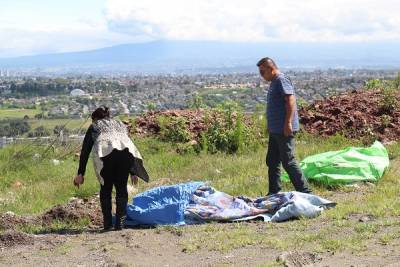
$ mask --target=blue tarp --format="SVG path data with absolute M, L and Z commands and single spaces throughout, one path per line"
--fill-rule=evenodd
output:
M 181 225 L 185 224 L 184 216 L 184 212 L 196 189 L 205 184 L 204 182 L 190 182 L 174 185 L 157 187 L 139 194 L 133 198 L 132 204 L 127 206 L 127 218 L 125 224 L 129 226 L 140 225 Z
M 303 217 L 312 218 L 318 216 L 324 209 L 335 206 L 335 203 L 311 194 L 306 194 L 298 192 L 282 192 L 270 196 L 253 199 L 244 196 L 234 197 L 222 192 L 216 190 L 209 186 L 205 186 L 206 182 L 191 182 L 174 185 L 157 187 L 144 192 L 134 197 L 132 204 L 128 205 L 126 226 L 145 225 L 180 225 L 198 223 L 203 223 L 209 221 L 230 221 L 255 219 L 259 217 L 266 221 L 280 222 L 293 218 Z

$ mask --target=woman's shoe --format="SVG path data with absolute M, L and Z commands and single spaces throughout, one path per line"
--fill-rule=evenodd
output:
M 112 226 L 112 207 L 111 200 L 107 198 L 108 199 L 102 199 L 101 197 L 100 201 L 103 218 L 103 231 L 107 231 L 111 230 Z
M 116 216 L 116 222 L 115 220 L 114 230 L 118 231 L 123 229 L 125 220 L 125 216 L 119 217 L 120 216 Z

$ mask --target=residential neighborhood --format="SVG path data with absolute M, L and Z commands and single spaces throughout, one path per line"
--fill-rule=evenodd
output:
M 195 96 L 201 97 L 205 105 L 212 107 L 225 101 L 232 100 L 241 104 L 246 111 L 253 111 L 258 103 L 264 104 L 266 99 L 265 95 L 268 85 L 262 81 L 257 73 L 208 74 L 186 75 L 158 75 L 128 76 L 124 75 L 111 77 L 84 76 L 56 78 L 28 76 L 20 77 L 4 75 L 8 70 L 2 70 L 3 74 L 0 78 L 0 109 L 15 108 L 35 109 L 40 108 L 42 114 L 35 115 L 51 118 L 84 118 L 91 110 L 100 105 L 106 105 L 110 107 L 113 114 L 138 114 L 152 109 L 161 110 L 189 108 Z M 317 99 L 321 99 L 331 94 L 343 92 L 349 90 L 361 89 L 366 81 L 372 78 L 390 79 L 397 75 L 397 71 L 330 69 L 326 70 L 302 71 L 289 70 L 285 71 L 294 84 L 300 101 L 309 103 Z

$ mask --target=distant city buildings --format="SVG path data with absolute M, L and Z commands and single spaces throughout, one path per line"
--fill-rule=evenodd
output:
M 232 100 L 240 103 L 246 111 L 255 111 L 257 104 L 265 104 L 268 85 L 260 77 L 258 73 L 239 73 L 237 74 L 208 74 L 186 75 L 151 75 L 135 76 L 117 75 L 113 78 L 107 77 L 82 76 L 64 77 L 41 77 L 15 76 L 0 80 L 0 105 L 16 108 L 29 108 L 39 106 L 49 118 L 80 118 L 85 117 L 99 105 L 108 105 L 114 115 L 123 114 L 136 114 L 147 111 L 151 106 L 161 110 L 189 108 L 195 97 L 201 97 L 204 105 L 214 107 L 223 102 Z M 295 85 L 297 95 L 303 100 L 308 102 L 348 90 L 361 89 L 365 81 L 372 78 L 387 79 L 396 77 L 397 71 L 371 70 L 333 70 L 301 71 L 285 70 L 284 72 L 290 77 Z M 4 77 L 8 76 L 7 70 L 2 69 L 0 73 Z
M 7 69 L 0 69 L 0 77 L 11 77 L 11 72 Z

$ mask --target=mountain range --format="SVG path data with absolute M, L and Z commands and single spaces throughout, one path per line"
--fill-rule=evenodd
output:
M 113 70 L 130 70 L 134 72 L 170 72 L 182 70 L 227 69 L 249 71 L 254 71 L 255 65 L 260 58 L 268 56 L 274 59 L 280 67 L 288 68 L 400 68 L 400 43 L 391 42 L 387 43 L 288 43 L 250 43 L 207 41 L 155 41 L 144 43 L 125 44 L 87 51 L 37 55 L 12 58 L 0 58 L 0 68 L 22 69 L 27 68 L 55 68 Z

